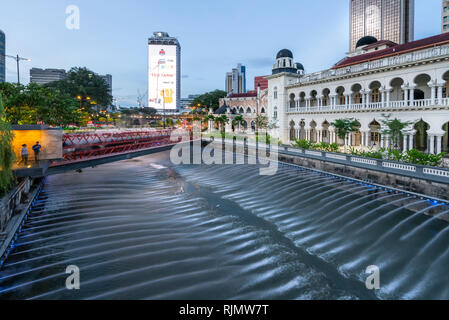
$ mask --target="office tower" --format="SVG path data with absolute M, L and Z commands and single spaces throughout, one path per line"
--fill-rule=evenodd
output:
M 6 78 L 6 72 L 5 57 L 6 53 L 5 48 L 6 45 L 5 40 L 5 35 L 1 29 L 0 31 L 0 82 L 5 82 Z
M 237 67 L 232 69 L 232 72 L 228 72 L 226 75 L 225 87 L 225 91 L 229 94 L 234 93 L 232 94 L 245 93 L 247 92 L 246 83 L 246 67 L 241 64 L 238 64 Z
M 449 32 L 449 1 L 443 0 L 442 3 L 442 33 L 446 33 Z
M 63 69 L 48 69 L 32 68 L 30 71 L 30 81 L 31 83 L 35 83 L 41 85 L 56 81 L 64 80 L 67 76 L 66 71 Z
M 379 40 L 388 40 L 396 43 L 401 44 L 413 41 L 414 37 L 414 0 L 350 0 L 350 51 L 354 51 L 356 47 L 357 41 L 366 36 L 372 36 Z
M 108 74 L 104 75 L 100 75 L 101 78 L 105 81 L 107 85 L 109 90 L 108 89 L 108 93 L 112 96 L 112 75 Z
M 148 88 L 148 106 L 161 111 L 165 110 L 170 111 L 176 111 L 180 109 L 181 96 L 181 47 L 177 38 L 171 37 L 165 32 L 154 32 L 152 37 L 148 40 L 149 51 Z

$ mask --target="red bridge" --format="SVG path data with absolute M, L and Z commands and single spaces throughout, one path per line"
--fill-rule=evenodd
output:
M 54 167 L 97 159 L 137 152 L 138 151 L 148 150 L 175 145 L 183 140 L 181 135 L 176 141 L 171 141 L 171 135 L 174 130 L 146 131 L 127 131 L 107 132 L 79 133 L 63 134 L 63 147 L 64 151 L 62 160 L 53 162 L 50 166 Z

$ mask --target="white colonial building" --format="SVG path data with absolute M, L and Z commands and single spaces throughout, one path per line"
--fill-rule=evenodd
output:
M 360 147 L 393 147 L 388 136 L 383 135 L 382 120 L 384 114 L 403 121 L 412 121 L 414 124 L 404 131 L 404 138 L 399 147 L 404 151 L 413 148 L 432 153 L 437 153 L 449 150 L 448 130 L 449 116 L 449 33 L 436 36 L 400 45 L 387 41 L 378 41 L 371 37 L 362 38 L 357 45 L 357 49 L 330 69 L 310 74 L 304 74 L 302 65 L 293 63 L 293 54 L 285 49 L 279 52 L 272 75 L 268 77 L 268 101 L 267 113 L 271 121 L 277 121 L 279 126 L 279 136 L 284 143 L 290 143 L 296 139 L 306 139 L 317 142 L 340 142 L 331 123 L 338 119 L 355 118 L 360 124 L 359 130 L 346 138 L 344 144 Z

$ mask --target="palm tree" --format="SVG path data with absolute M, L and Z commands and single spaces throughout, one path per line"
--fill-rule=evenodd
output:
M 220 116 L 215 118 L 215 122 L 218 123 L 221 130 L 219 131 L 225 131 L 224 125 L 228 123 L 229 123 L 229 119 L 226 115 L 222 115 Z
M 407 127 L 409 127 L 416 122 L 412 122 L 414 121 L 403 122 L 397 119 L 391 119 L 391 115 L 382 114 L 384 119 L 381 121 L 385 128 L 382 132 L 382 134 L 386 135 L 391 137 L 392 145 L 393 145 L 393 149 L 398 150 L 400 149 L 401 141 L 403 138 L 403 134 L 412 131 Z
M 241 125 L 245 124 L 244 123 L 244 119 L 243 116 L 239 115 L 235 117 L 233 122 L 234 126 L 236 125 L 238 126 L 238 130 L 240 133 L 241 129 Z
M 208 124 L 208 125 L 209 133 L 212 128 L 209 128 L 209 121 L 213 121 L 212 122 L 216 120 L 214 115 L 210 114 L 210 115 L 205 116 L 203 120 L 204 122 Z

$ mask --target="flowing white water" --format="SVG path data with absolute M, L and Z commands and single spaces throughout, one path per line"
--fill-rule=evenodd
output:
M 260 176 L 258 166 L 171 166 L 166 153 L 106 165 L 76 173 L 68 173 L 49 177 L 42 193 L 0 273 L 0 299 L 360 299 L 425 299 L 449 299 L 447 267 L 449 261 L 449 223 L 425 214 L 438 217 L 447 214 L 448 206 L 290 166 L 282 166 L 275 176 Z M 70 291 L 65 288 L 65 268 L 70 265 L 79 266 L 81 274 L 81 291 Z M 377 264 L 381 271 L 381 290 L 374 292 L 365 289 L 366 267 Z

